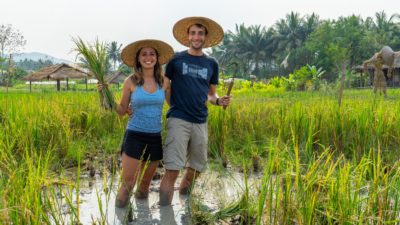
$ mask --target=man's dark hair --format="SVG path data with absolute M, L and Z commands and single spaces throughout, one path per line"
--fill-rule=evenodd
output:
M 206 36 L 208 33 L 207 27 L 206 27 L 203 25 L 199 23 L 196 23 L 188 27 L 187 32 L 188 33 L 189 33 L 190 27 L 195 26 L 199 28 L 204 28 Z

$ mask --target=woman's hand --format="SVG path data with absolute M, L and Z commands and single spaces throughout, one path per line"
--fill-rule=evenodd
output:
M 107 89 L 108 85 L 107 83 L 101 84 L 103 83 L 98 83 L 97 85 L 97 89 L 100 93 L 105 86 Z

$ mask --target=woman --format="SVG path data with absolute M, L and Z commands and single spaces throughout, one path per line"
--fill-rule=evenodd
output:
M 169 102 L 169 95 L 167 91 L 170 85 L 164 81 L 161 65 L 167 63 L 173 54 L 173 48 L 166 43 L 158 40 L 151 40 L 147 39 L 134 42 L 125 47 L 122 51 L 121 56 L 124 63 L 134 69 L 134 74 L 130 76 L 124 81 L 121 100 L 117 108 L 117 112 L 121 117 L 130 109 L 133 111 L 128 123 L 122 147 L 122 183 L 117 195 L 115 205 L 118 207 L 124 207 L 128 204 L 131 192 L 136 182 L 139 181 L 139 186 L 135 194 L 136 198 L 145 198 L 148 196 L 150 183 L 163 154 L 162 149 L 161 131 L 162 111 L 163 104 L 165 99 Z

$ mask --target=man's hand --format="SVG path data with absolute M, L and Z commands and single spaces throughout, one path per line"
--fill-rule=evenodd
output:
M 223 106 L 225 107 L 229 105 L 230 104 L 231 96 L 229 96 L 225 95 L 225 96 L 219 98 L 218 100 L 218 104 L 219 106 Z
M 127 113 L 129 117 L 131 117 L 133 113 L 133 111 L 131 107 L 130 108 L 130 104 L 126 111 L 126 115 Z
M 126 115 L 127 113 L 129 117 L 131 117 L 133 113 L 132 109 L 130 108 L 129 107 L 126 111 Z

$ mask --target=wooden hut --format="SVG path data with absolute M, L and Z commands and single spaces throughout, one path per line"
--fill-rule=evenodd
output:
M 396 58 L 393 65 L 392 75 L 389 79 L 388 73 L 388 66 L 384 65 L 383 67 L 383 71 L 387 81 L 388 86 L 396 87 L 400 87 L 400 59 Z M 368 71 L 365 75 L 364 70 L 362 65 L 358 65 L 358 66 L 353 67 L 353 71 L 360 73 L 360 76 L 368 76 L 371 85 L 373 82 L 374 73 L 375 67 L 372 65 L 368 65 Z
M 124 80 L 129 76 L 120 71 L 116 71 L 115 73 L 110 75 L 106 77 L 106 82 L 110 84 L 117 84 L 118 86 L 118 90 L 119 88 L 119 84 L 124 82 Z
M 31 91 L 31 87 L 32 81 L 49 80 L 56 80 L 57 82 L 57 90 L 60 91 L 60 81 L 62 80 L 66 80 L 67 82 L 67 91 L 68 89 L 68 80 L 71 79 L 85 78 L 86 80 L 89 75 L 89 74 L 81 70 L 64 63 L 60 64 L 58 64 L 46 67 L 36 72 L 34 72 L 27 76 L 21 79 L 31 82 L 30 83 L 30 89 Z

